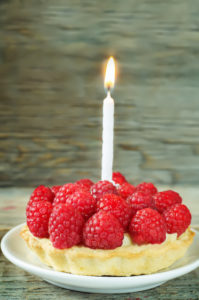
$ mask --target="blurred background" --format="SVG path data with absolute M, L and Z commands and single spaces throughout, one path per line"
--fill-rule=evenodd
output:
M 32 187 L 40 184 L 53 185 L 74 181 L 86 176 L 96 181 L 100 179 L 101 157 L 102 105 L 105 94 L 103 86 L 103 66 L 107 58 L 112 55 L 116 58 L 118 66 L 118 74 L 113 95 L 115 102 L 115 139 L 114 170 L 119 170 L 132 182 L 151 181 L 161 185 L 197 185 L 199 181 L 199 75 L 198 67 L 199 55 L 199 2 L 195 0 L 179 0 L 163 1 L 155 0 L 107 1 L 47 0 L 6 1 L 0 0 L 0 183 L 1 187 Z

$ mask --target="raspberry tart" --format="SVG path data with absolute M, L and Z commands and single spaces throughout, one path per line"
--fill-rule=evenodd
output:
M 113 182 L 105 181 L 93 182 L 89 179 L 82 179 L 74 183 L 68 183 L 62 186 L 55 186 L 51 187 L 39 186 L 32 193 L 26 208 L 27 224 L 21 229 L 21 236 L 26 242 L 28 246 L 40 259 L 43 263 L 59 271 L 80 275 L 103 276 L 127 276 L 153 273 L 168 267 L 183 256 L 193 241 L 194 233 L 190 228 L 191 216 L 189 209 L 183 204 L 181 196 L 173 190 L 159 192 L 153 184 L 144 182 L 136 186 L 130 184 L 120 172 L 113 173 Z

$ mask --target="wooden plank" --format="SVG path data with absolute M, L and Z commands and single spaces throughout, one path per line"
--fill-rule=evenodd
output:
M 98 4 L 92 1 L 81 3 L 77 0 L 14 1 L 1 1 L 0 6 L 0 172 L 0 186 L 33 186 L 42 183 L 49 184 L 75 180 L 85 176 L 95 179 L 100 178 L 101 140 L 101 117 L 102 101 L 104 97 L 102 64 L 107 56 L 114 54 L 118 61 L 119 69 L 114 96 L 116 102 L 115 117 L 115 169 L 121 170 L 136 183 L 149 180 L 161 184 L 198 184 L 199 164 L 199 115 L 198 68 L 196 63 L 199 59 L 198 42 L 199 38 L 198 23 L 199 2 L 195 0 L 156 1 L 152 0 L 136 1 L 102 1 Z

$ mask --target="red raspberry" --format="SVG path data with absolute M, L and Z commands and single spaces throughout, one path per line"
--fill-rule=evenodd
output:
M 101 210 L 95 214 L 90 218 L 89 218 L 84 227 L 83 232 L 83 236 L 84 244 L 89 247 L 95 249 L 113 249 L 122 245 L 122 243 L 124 236 L 124 232 L 123 228 L 117 219 L 111 213 Z
M 91 193 L 96 200 L 98 201 L 103 195 L 108 194 L 117 194 L 117 190 L 116 187 L 110 182 L 105 180 L 103 181 L 99 181 L 92 186 L 91 189 Z
M 34 201 L 29 203 L 28 204 L 26 210 L 27 224 L 31 233 L 35 236 L 41 238 L 48 238 L 49 234 L 48 233 L 48 224 L 50 215 L 52 211 L 52 204 L 48 201 Z
M 166 191 L 160 192 L 154 195 L 153 198 L 154 204 L 157 210 L 161 213 L 169 207 L 173 205 L 178 203 L 182 203 L 182 199 L 178 193 L 174 191 L 170 190 Z
M 136 192 L 127 198 L 127 200 L 126 200 L 129 204 L 131 206 L 133 215 L 139 210 L 149 207 L 153 208 L 153 201 L 152 196 L 151 194 L 140 191 L 138 191 Z
M 75 208 L 79 210 L 79 211 L 85 219 L 89 218 L 91 215 L 95 213 L 96 209 L 96 201 L 88 191 L 77 191 L 66 199 L 66 205 L 68 205 L 68 204 Z
M 61 187 L 63 186 L 60 185 L 56 185 L 51 187 L 52 192 L 56 195 Z
M 166 224 L 163 217 L 155 210 L 154 210 L 150 208 L 145 208 L 138 211 L 137 212 L 133 217 L 129 227 L 129 231 L 133 241 L 134 242 L 139 245 L 143 244 L 152 243 L 150 244 L 162 243 L 166 238 Z
M 120 184 L 120 185 L 128 181 L 126 179 L 124 176 L 124 175 L 119 172 L 114 172 L 112 175 L 112 179 L 116 184 Z
M 136 191 L 142 191 L 147 192 L 153 195 L 154 193 L 155 195 L 158 191 L 156 187 L 155 188 L 154 184 L 149 182 L 150 183 L 143 182 L 141 183 L 140 184 L 136 186 Z
M 97 210 L 104 210 L 104 211 L 112 213 L 119 221 L 125 230 L 126 229 L 130 222 L 130 220 L 132 216 L 132 211 L 130 205 L 121 197 L 117 195 L 113 194 L 105 194 L 97 203 Z
M 91 187 L 94 183 L 89 179 L 82 179 L 78 181 L 77 180 L 76 184 L 79 185 L 79 186 L 87 189 L 90 190 Z
M 49 229 L 50 239 L 54 247 L 60 249 L 69 248 L 80 243 L 82 238 L 82 230 L 83 228 L 84 220 L 79 211 L 74 209 L 73 207 L 68 205 L 63 204 L 59 204 L 54 207 L 49 220 Z
M 53 204 L 54 205 L 60 204 L 61 203 L 65 203 L 67 198 L 71 195 L 77 191 L 81 190 L 81 187 L 76 184 L 72 183 L 68 183 L 64 185 L 59 189 L 59 190 L 55 197 Z
M 119 186 L 117 190 L 118 190 L 119 195 L 125 199 L 131 195 L 135 192 L 135 187 L 129 183 L 127 182 Z
M 46 201 L 53 202 L 54 197 L 54 193 L 52 192 L 50 188 L 43 186 L 45 185 L 41 185 L 39 186 L 35 189 L 31 195 L 30 200 L 30 202 L 41 201 Z
M 178 237 L 187 229 L 191 222 L 191 214 L 189 210 L 185 205 L 181 204 L 174 204 L 174 205 L 170 207 L 166 210 L 163 212 L 163 216 L 165 219 L 167 227 L 167 232 L 170 233 L 177 233 Z

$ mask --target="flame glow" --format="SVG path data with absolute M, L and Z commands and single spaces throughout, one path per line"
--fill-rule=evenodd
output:
M 110 57 L 107 64 L 106 72 L 105 76 L 104 85 L 106 89 L 112 89 L 114 87 L 115 79 L 115 65 L 114 58 L 112 57 Z

